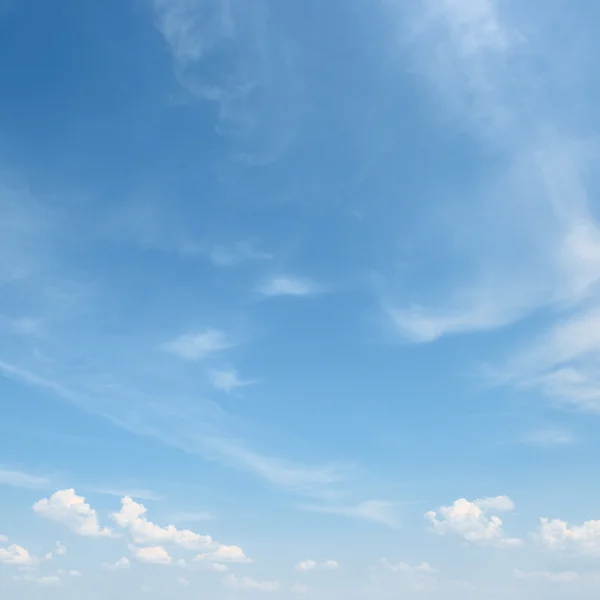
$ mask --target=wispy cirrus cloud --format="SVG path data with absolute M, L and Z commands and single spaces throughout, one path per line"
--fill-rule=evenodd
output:
M 362 519 L 386 525 L 393 528 L 398 527 L 397 505 L 393 502 L 378 500 L 371 500 L 352 505 L 312 505 L 302 506 L 306 510 L 347 517 Z
M 29 488 L 34 489 L 47 488 L 51 483 L 50 478 L 41 476 L 34 475 L 20 471 L 4 469 L 0 467 L 0 485 L 7 485 L 12 487 Z
M 235 160 L 246 165 L 263 165 L 272 162 L 286 150 L 295 135 L 296 124 L 293 116 L 297 102 L 295 80 L 297 76 L 290 46 L 278 30 L 272 27 L 269 19 L 271 7 L 262 0 L 249 4 L 239 0 L 154 0 L 155 23 L 170 48 L 174 61 L 176 75 L 183 88 L 188 91 L 194 100 L 215 105 L 217 113 L 217 132 L 229 139 L 235 149 L 231 154 Z M 203 69 L 205 62 L 210 56 L 212 60 L 226 57 L 222 69 L 216 71 Z
M 221 369 L 212 369 L 209 373 L 212 385 L 216 389 L 228 393 L 233 392 L 238 389 L 250 386 L 256 384 L 256 380 L 241 378 L 237 370 L 230 368 L 225 368 Z
M 283 275 L 271 278 L 261 283 L 257 289 L 259 293 L 267 297 L 288 296 L 306 296 L 313 295 L 321 291 L 321 287 L 315 282 L 309 279 L 292 276 Z
M 160 349 L 178 356 L 181 358 L 194 361 L 203 359 L 210 355 L 229 348 L 234 345 L 233 341 L 222 331 L 209 328 L 199 332 L 183 334 L 161 345 Z
M 472 233 L 461 254 L 461 284 L 442 293 L 446 301 L 440 305 L 403 304 L 393 300 L 385 302 L 392 324 L 406 337 L 418 342 L 430 342 L 444 335 L 493 330 L 517 321 L 538 308 L 576 302 L 589 296 L 600 278 L 600 232 L 590 210 L 585 173 L 596 160 L 593 144 L 570 133 L 548 102 L 548 90 L 533 74 L 538 66 L 533 59 L 542 51 L 521 32 L 516 13 L 508 5 L 491 0 L 448 0 L 441 2 L 426 2 L 411 12 L 412 26 L 407 32 L 407 42 L 415 52 L 416 67 L 431 86 L 432 98 L 437 99 L 454 120 L 468 127 L 472 135 L 488 147 L 508 156 L 481 182 L 476 182 L 476 200 L 466 202 L 452 227 Z M 452 241 L 447 237 L 440 247 L 450 249 Z

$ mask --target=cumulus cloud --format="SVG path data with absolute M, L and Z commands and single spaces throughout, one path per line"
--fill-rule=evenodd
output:
M 225 333 L 216 329 L 205 329 L 204 331 L 184 334 L 162 345 L 161 349 L 165 351 L 176 355 L 185 360 L 195 361 L 203 359 L 208 356 L 231 347 L 234 345 L 233 343 Z
M 160 546 L 154 546 L 134 549 L 134 553 L 138 561 L 153 564 L 171 564 L 172 558 L 164 548 Z
M 539 533 L 539 538 L 544 545 L 552 550 L 573 550 L 591 554 L 600 554 L 600 520 L 589 520 L 578 526 L 569 526 L 567 522 L 563 520 L 542 518 Z
M 227 562 L 238 563 L 249 563 L 253 562 L 251 558 L 247 557 L 241 547 L 233 545 L 228 546 L 226 545 L 220 545 L 213 551 L 200 554 L 193 559 L 196 561 L 205 561 L 219 563 Z
M 179 530 L 173 525 L 162 527 L 151 522 L 144 516 L 147 512 L 146 507 L 129 497 L 124 497 L 121 502 L 121 511 L 112 513 L 111 518 L 121 527 L 128 530 L 136 544 L 158 543 L 172 543 L 189 550 L 203 549 L 214 544 L 213 539 L 207 535 L 201 535 L 190 530 Z
M 124 557 L 118 559 L 115 563 L 105 564 L 104 568 L 108 570 L 116 570 L 129 569 L 131 564 L 128 558 Z
M 28 550 L 16 544 L 12 544 L 6 548 L 0 548 L 0 563 L 18 566 L 31 566 L 36 564 L 40 561 L 31 555 Z
M 232 574 L 227 576 L 224 580 L 225 585 L 233 589 L 250 590 L 269 592 L 279 591 L 280 587 L 278 581 L 257 581 L 248 577 L 239 577 Z
M 322 562 L 318 562 L 314 560 L 309 559 L 298 562 L 295 566 L 296 571 L 302 571 L 304 572 L 318 569 L 327 570 L 334 570 L 339 568 L 339 563 L 334 560 L 329 560 Z
M 494 498 L 485 498 L 471 502 L 463 498 L 457 500 L 450 506 L 442 506 L 439 510 L 441 518 L 437 518 L 437 513 L 433 511 L 425 512 L 425 517 L 431 524 L 432 531 L 440 535 L 451 534 L 457 535 L 470 542 L 477 543 L 486 543 L 507 548 L 521 546 L 522 540 L 515 538 L 505 537 L 503 530 L 503 521 L 497 516 L 493 515 L 488 517 L 486 513 L 491 510 L 498 512 L 514 510 L 514 504 L 511 499 L 505 496 L 499 496 Z
M 415 565 L 411 565 L 407 563 L 403 562 L 392 564 L 386 559 L 382 559 L 382 563 L 385 569 L 395 572 L 411 575 L 430 575 L 435 574 L 439 571 L 432 567 L 426 562 Z
M 268 280 L 259 285 L 258 290 L 262 295 L 270 297 L 281 296 L 305 296 L 314 294 L 319 292 L 319 286 L 313 280 L 298 278 L 290 276 L 279 276 Z
M 76 494 L 74 489 L 66 489 L 55 492 L 49 499 L 42 499 L 34 504 L 33 509 L 36 513 L 43 517 L 63 524 L 79 535 L 89 537 L 108 537 L 112 535 L 111 529 L 104 527 L 100 527 L 96 511 L 85 502 L 85 498 Z

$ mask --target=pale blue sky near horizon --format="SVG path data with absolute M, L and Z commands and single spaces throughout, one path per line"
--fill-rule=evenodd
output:
M 94 600 L 125 593 L 133 600 L 269 597 L 316 600 L 505 598 L 551 600 L 596 598 L 600 587 L 600 518 L 595 477 L 600 411 L 600 348 L 599 81 L 596 75 L 598 3 L 531 0 L 331 0 L 108 0 L 104 2 L 0 0 L 0 595 L 7 600 Z

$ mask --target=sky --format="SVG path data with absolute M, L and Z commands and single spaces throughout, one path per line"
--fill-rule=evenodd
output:
M 0 594 L 2 600 L 209 599 L 345 600 L 596 599 L 600 590 L 600 485 L 596 479 L 600 414 L 600 174 L 597 2 L 556 0 L 141 0 L 0 0 Z

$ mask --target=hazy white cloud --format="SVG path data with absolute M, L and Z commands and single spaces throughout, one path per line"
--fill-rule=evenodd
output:
M 305 296 L 315 294 L 320 291 L 320 287 L 313 280 L 298 278 L 290 276 L 279 276 L 268 280 L 259 285 L 258 291 L 265 296 L 273 297 L 278 296 Z
M 186 587 L 190 585 L 190 581 L 182 577 L 178 577 L 176 581 L 181 585 Z
M 85 502 L 85 498 L 76 494 L 74 489 L 66 489 L 55 492 L 49 499 L 42 499 L 34 504 L 33 509 L 40 516 L 63 524 L 79 535 L 90 537 L 107 537 L 113 535 L 108 527 L 100 527 L 96 511 Z
M 67 547 L 63 545 L 60 541 L 57 541 L 55 547 L 55 554 L 60 556 L 68 554 L 67 553 Z
M 105 564 L 104 568 L 108 570 L 115 570 L 130 569 L 131 564 L 128 558 L 124 557 L 118 559 L 115 563 Z
M 15 579 L 32 582 L 42 586 L 52 587 L 56 587 L 61 585 L 62 581 L 58 575 L 41 576 L 29 575 L 25 575 L 23 576 L 15 577 Z
M 59 569 L 56 574 L 62 577 L 69 577 L 78 578 L 82 577 L 82 575 L 80 571 L 76 570 L 71 570 Z
M 248 577 L 239 577 L 232 574 L 225 577 L 224 582 L 228 587 L 235 589 L 240 589 L 260 591 L 271 592 L 277 591 L 281 588 L 277 581 L 257 581 Z
M 295 566 L 295 570 L 305 572 L 319 569 L 322 570 L 334 570 L 339 568 L 339 563 L 334 560 L 329 560 L 321 562 L 318 562 L 314 560 L 309 559 L 298 562 Z
M 298 583 L 294 583 L 290 588 L 290 591 L 295 594 L 305 594 L 309 591 L 309 587 L 306 585 Z
M 370 500 L 354 505 L 337 506 L 335 505 L 315 505 L 302 507 L 306 510 L 338 515 L 347 517 L 363 519 L 380 523 L 392 527 L 397 527 L 397 521 L 396 506 L 394 502 L 375 500 Z
M 575 438 L 570 431 L 556 427 L 545 427 L 528 432 L 518 440 L 518 442 L 527 445 L 543 448 L 549 448 L 555 446 L 564 446 L 569 445 L 575 442 Z
M 600 554 L 600 520 L 589 520 L 578 526 L 569 526 L 567 522 L 563 520 L 542 518 L 539 531 L 539 538 L 543 545 L 552 550 L 571 550 L 589 554 Z
M 232 347 L 234 344 L 224 332 L 216 329 L 206 329 L 203 331 L 184 334 L 162 345 L 161 349 L 165 351 L 176 355 L 186 360 L 194 361 L 203 359 L 210 355 L 226 349 Z
M 563 583 L 576 581 L 579 577 L 578 573 L 571 571 L 554 572 L 544 571 L 531 572 L 514 569 L 513 573 L 516 578 L 521 579 L 535 581 L 548 581 L 554 583 Z
M 387 559 L 383 559 L 382 563 L 385 569 L 395 572 L 411 575 L 432 575 L 438 573 L 438 570 L 430 566 L 426 561 L 419 564 L 413 565 L 403 562 L 395 564 L 390 563 Z
M 190 530 L 179 530 L 173 525 L 161 527 L 151 522 L 144 516 L 147 512 L 146 507 L 130 498 L 126 497 L 121 500 L 121 508 L 119 512 L 112 513 L 111 518 L 121 527 L 128 530 L 136 544 L 156 543 L 172 543 L 189 550 L 205 548 L 213 545 L 214 541 L 207 535 L 201 535 Z
M 19 566 L 31 566 L 36 564 L 40 561 L 31 555 L 28 550 L 18 545 L 13 544 L 5 548 L 0 547 L 0 563 Z
M 215 550 L 197 555 L 194 559 L 196 561 L 205 561 L 219 563 L 229 562 L 234 563 L 249 563 L 253 562 L 251 558 L 247 557 L 241 547 L 233 545 L 229 546 L 223 545 L 219 545 Z
M 0 485 L 7 485 L 12 487 L 38 489 L 50 486 L 50 482 L 49 478 L 36 476 L 19 471 L 12 470 L 8 470 L 0 468 Z
M 248 260 L 267 260 L 272 258 L 272 255 L 256 249 L 255 245 L 249 242 L 239 242 L 239 243 L 227 246 L 221 245 L 213 247 L 209 254 L 210 259 L 215 265 L 222 266 L 233 266 Z
M 241 388 L 255 384 L 256 380 L 246 380 L 241 378 L 236 370 L 232 368 L 226 368 L 224 369 L 214 369 L 209 372 L 212 384 L 217 389 L 229 393 Z
M 134 548 L 134 554 L 138 561 L 146 563 L 157 564 L 172 564 L 172 558 L 164 548 L 160 546 L 152 546 L 154 547 Z
M 3 535 L 0 534 L 0 543 L 4 543 L 8 542 L 8 538 L 9 539 L 7 536 Z
M 450 506 L 441 506 L 440 511 L 441 519 L 437 519 L 437 513 L 433 511 L 425 512 L 425 517 L 431 524 L 432 531 L 440 535 L 451 534 L 457 535 L 470 542 L 479 543 L 486 543 L 501 547 L 517 547 L 523 543 L 520 539 L 506 537 L 503 531 L 503 522 L 499 517 L 493 515 L 488 517 L 486 513 L 491 510 L 499 512 L 514 510 L 514 504 L 511 499 L 506 496 L 482 499 L 471 502 L 463 498 L 457 500 Z

